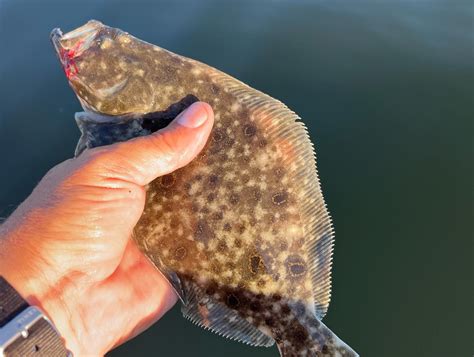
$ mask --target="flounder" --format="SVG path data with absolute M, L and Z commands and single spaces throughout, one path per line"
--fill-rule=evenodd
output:
M 330 298 L 333 239 L 332 223 L 324 202 L 317 174 L 314 151 L 305 127 L 297 115 L 280 102 L 209 66 L 142 41 L 125 32 L 93 20 L 65 35 L 58 29 L 52 30 L 51 39 L 70 83 L 85 110 L 75 116 L 82 135 L 76 148 L 76 156 L 87 149 L 149 134 L 166 126 L 182 111 L 197 100 L 208 102 L 215 112 L 215 124 L 209 140 L 201 154 L 187 166 L 171 174 L 157 179 L 148 186 L 145 210 L 134 231 L 134 238 L 138 246 L 171 283 L 181 300 L 183 316 L 200 326 L 226 337 L 257 346 L 270 346 L 276 341 L 282 356 L 357 356 L 355 352 L 321 322 L 328 308 Z

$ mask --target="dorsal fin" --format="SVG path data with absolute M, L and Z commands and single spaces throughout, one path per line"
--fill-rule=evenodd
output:
M 274 340 L 270 337 L 266 335 L 242 317 L 234 310 L 232 310 L 225 305 L 216 301 L 206 294 L 196 285 L 193 282 L 185 280 L 184 283 L 186 292 L 185 303 L 182 307 L 182 312 L 184 317 L 192 322 L 205 329 L 224 337 L 254 346 L 260 346 L 269 347 L 274 344 Z
M 300 117 L 279 101 L 259 91 L 254 89 L 234 78 L 209 66 L 211 80 L 224 87 L 226 92 L 231 94 L 244 106 L 250 111 L 252 117 L 259 117 L 259 124 L 266 128 L 266 133 L 270 139 L 282 143 L 282 147 L 286 141 L 294 152 L 281 164 L 295 167 L 294 177 L 301 181 L 301 187 L 305 194 L 301 200 L 299 209 L 304 218 L 305 245 L 309 253 L 310 267 L 313 291 L 315 314 L 321 320 L 327 311 L 330 300 L 331 290 L 331 274 L 333 243 L 334 234 L 331 220 L 322 193 L 316 167 L 316 156 L 314 147 L 310 140 L 306 126 L 300 121 Z

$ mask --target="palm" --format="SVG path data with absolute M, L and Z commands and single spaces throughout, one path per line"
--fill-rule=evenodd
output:
M 83 324 L 79 328 L 86 334 L 80 337 L 86 340 L 89 351 L 80 351 L 87 354 L 91 351 L 106 351 L 137 334 L 157 319 L 174 304 L 176 298 L 165 278 L 155 269 L 130 238 L 134 227 L 143 210 L 145 191 L 142 186 L 116 177 L 108 177 L 104 182 L 104 177 L 96 174 L 97 169 L 94 159 L 96 152 L 92 151 L 79 159 L 66 161 L 50 171 L 30 197 L 43 207 L 39 212 L 25 211 L 22 215 L 29 217 L 42 227 L 42 233 L 35 245 L 41 244 L 43 257 L 48 261 L 47 267 L 54 267 L 54 273 L 61 275 L 61 284 L 58 289 L 67 291 L 72 300 L 66 299 L 65 304 L 73 303 L 75 311 L 70 316 L 74 324 Z M 56 254 L 58 250 L 67 252 L 66 257 Z M 78 302 L 81 302 L 80 315 L 76 315 Z M 107 324 L 102 323 L 104 319 L 109 320 Z M 64 238 L 58 241 L 58 235 Z M 52 275 L 50 280 L 57 280 Z M 69 285 L 73 280 L 75 285 Z
M 145 186 L 155 178 L 169 173 L 187 164 L 205 145 L 213 124 L 212 109 L 207 105 L 195 103 L 165 129 L 152 135 L 109 146 L 86 151 L 78 158 L 64 162 L 51 170 L 24 203 L 20 205 L 4 224 L 0 225 L 0 273 L 32 304 L 38 305 L 48 314 L 66 342 L 66 347 L 79 356 L 102 355 L 115 346 L 137 334 L 167 311 L 176 301 L 176 295 L 166 280 L 139 251 L 131 239 L 134 227 L 143 211 L 145 199 Z
M 71 265 L 93 278 L 86 292 L 85 300 L 95 302 L 84 307 L 82 319 L 90 324 L 83 329 L 90 335 L 86 337 L 92 351 L 106 351 L 132 337 L 148 326 L 162 315 L 177 300 L 168 284 L 139 250 L 130 238 L 131 232 L 143 209 L 144 191 L 142 187 L 123 181 L 116 181 L 113 189 L 102 187 L 100 182 L 95 182 L 96 178 L 85 171 L 83 176 L 89 178 L 82 196 L 72 195 L 74 201 L 68 204 L 77 205 L 74 209 L 81 221 L 98 221 L 97 225 L 91 231 L 89 225 L 75 231 L 74 237 L 82 251 L 79 255 L 91 256 L 93 261 L 80 259 L 76 262 L 70 261 Z M 111 321 L 104 327 L 96 317 L 98 305 L 101 311 L 101 316 L 105 316 Z M 102 202 L 91 207 L 83 197 L 102 197 Z M 75 223 L 80 226 L 78 222 L 65 222 L 64 227 Z M 77 186 L 83 186 L 82 182 Z
M 126 248 L 122 258 L 114 273 L 96 285 L 88 294 L 90 300 L 100 302 L 102 313 L 111 322 L 104 328 L 97 329 L 97 326 L 104 326 L 100 323 L 95 326 L 85 326 L 85 331 L 91 332 L 87 339 L 91 345 L 92 351 L 102 350 L 106 351 L 134 336 L 147 327 L 162 315 L 164 311 L 168 310 L 175 301 L 175 295 L 171 293 L 166 281 L 161 276 L 157 276 L 155 270 L 131 241 Z M 97 308 L 93 308 L 88 312 L 92 315 L 83 320 L 93 324 L 96 320 L 93 315 L 97 313 Z

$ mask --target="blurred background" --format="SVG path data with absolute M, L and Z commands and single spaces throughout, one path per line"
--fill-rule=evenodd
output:
M 472 356 L 474 352 L 473 289 L 473 189 L 472 185 L 474 97 L 474 4 L 471 0 L 431 1 L 212 1 L 68 1 L 0 0 L 0 216 L 5 217 L 24 199 L 50 167 L 72 156 L 79 134 L 72 115 L 81 109 L 59 65 L 49 41 L 49 32 L 54 26 L 69 31 L 94 18 L 172 51 L 210 64 L 283 101 L 304 119 L 316 144 L 320 176 L 326 200 L 334 220 L 336 235 L 333 277 L 333 298 L 325 323 L 363 356 Z M 229 341 L 201 329 L 181 318 L 178 306 L 153 327 L 133 340 L 111 352 L 108 356 L 278 356 L 277 348 L 254 348 Z

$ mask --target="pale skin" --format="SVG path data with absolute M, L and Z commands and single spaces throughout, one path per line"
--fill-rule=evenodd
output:
M 68 349 L 76 356 L 100 356 L 146 329 L 172 307 L 177 300 L 177 296 L 167 281 L 137 248 L 131 238 L 134 227 L 143 211 L 146 193 L 145 186 L 154 179 L 186 165 L 203 149 L 215 120 L 209 104 L 198 102 L 186 110 L 166 128 L 152 135 L 109 146 L 88 150 L 77 158 L 65 161 L 48 172 L 31 194 L 0 227 L 0 274 L 31 304 L 40 307 L 52 321 L 64 340 Z

